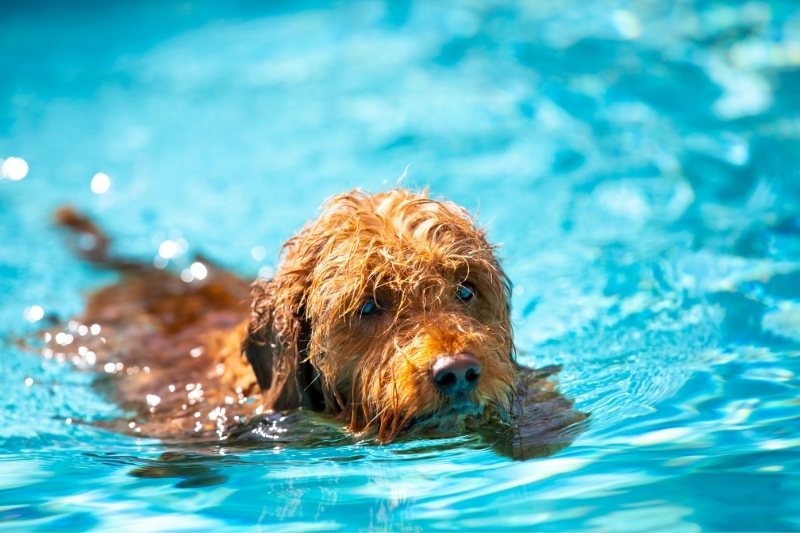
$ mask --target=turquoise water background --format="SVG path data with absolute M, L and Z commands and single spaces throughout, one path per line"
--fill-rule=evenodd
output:
M 796 1 L 742 2 L 570 0 L 536 1 L 269 3 L 242 0 L 231 2 L 23 2 L 0 12 L 0 193 L 0 530 L 141 530 L 320 529 L 717 530 L 800 530 L 800 6 Z M 91 387 L 92 376 L 23 351 L 16 343 L 41 327 L 40 314 L 65 318 L 81 311 L 85 293 L 115 278 L 75 260 L 50 222 L 54 208 L 68 202 L 92 214 L 116 236 L 119 252 L 150 261 L 165 240 L 185 244 L 248 276 L 274 268 L 279 247 L 331 195 L 358 186 L 375 192 L 392 186 L 400 182 L 449 198 L 478 213 L 515 285 L 513 316 L 520 360 L 527 365 L 563 364 L 558 385 L 593 421 L 572 445 L 551 457 L 519 462 L 459 439 L 409 442 L 387 446 L 344 444 L 298 449 L 218 450 L 182 463 L 182 469 L 210 472 L 215 484 L 132 476 L 168 449 L 156 441 L 123 436 L 67 421 L 120 415 L 120 410 Z M 29 167 L 22 180 L 19 158 Z

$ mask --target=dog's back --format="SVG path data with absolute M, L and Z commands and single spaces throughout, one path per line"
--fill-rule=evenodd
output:
M 56 221 L 71 231 L 76 252 L 96 266 L 114 269 L 122 274 L 120 281 L 97 291 L 88 298 L 85 312 L 68 323 L 65 328 L 44 334 L 52 353 L 90 369 L 105 373 L 112 382 L 109 391 L 124 408 L 133 412 L 132 416 L 103 423 L 116 430 L 169 439 L 220 437 L 241 417 L 260 412 L 255 377 L 241 353 L 241 341 L 249 311 L 249 283 L 201 258 L 205 277 L 186 281 L 176 274 L 145 263 L 116 258 L 109 254 L 109 238 L 87 218 L 68 208 L 57 211 Z

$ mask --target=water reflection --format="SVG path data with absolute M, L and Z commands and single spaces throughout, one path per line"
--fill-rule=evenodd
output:
M 9 157 L 4 160 L 0 158 L 0 177 L 15 181 L 23 180 L 27 175 L 29 170 L 28 162 L 19 157 Z
M 106 174 L 101 172 L 94 175 L 91 181 L 90 186 L 92 192 L 99 195 L 104 194 L 110 189 L 111 185 L 111 178 Z
M 21 53 L 1 56 L 9 73 L 0 103 L 4 147 L 27 158 L 37 178 L 0 190 L 0 280 L 8 329 L 40 328 L 47 317 L 79 309 L 82 289 L 108 281 L 71 263 L 41 222 L 65 198 L 85 203 L 119 228 L 185 228 L 188 239 L 243 272 L 255 273 L 264 259 L 274 260 L 278 244 L 310 216 L 321 198 L 355 185 L 380 190 L 411 162 L 410 182 L 479 209 L 517 287 L 513 307 L 522 359 L 529 364 L 564 363 L 559 387 L 592 414 L 591 425 L 555 457 L 511 462 L 478 438 L 416 440 L 386 447 L 347 442 L 308 448 L 266 444 L 231 453 L 243 464 L 227 463 L 186 447 L 161 462 L 181 466 L 184 477 L 164 479 L 119 475 L 157 463 L 164 447 L 63 420 L 121 416 L 103 396 L 95 397 L 84 376 L 8 351 L 4 360 L 2 515 L 18 528 L 126 528 L 159 524 L 198 529 L 272 527 L 367 529 L 612 529 L 797 530 L 797 482 L 799 238 L 797 68 L 800 63 L 800 20 L 796 2 L 621 2 L 612 0 L 504 1 L 460 5 L 420 2 L 373 2 L 264 12 L 247 2 L 224 12 L 197 5 L 155 11 L 149 3 L 121 3 L 97 12 L 74 6 L 52 18 L 38 5 L 36 17 L 16 17 L 26 3 L 9 7 L 0 27 Z M 84 182 L 100 167 L 110 173 L 116 194 L 92 195 Z M 227 477 L 223 484 L 175 492 L 163 486 L 193 477 Z M 131 457 L 115 466 L 81 454 L 87 448 Z M 74 338 L 67 347 L 50 342 L 53 355 L 84 346 L 80 331 L 64 330 Z M 154 259 L 159 266 L 191 267 L 180 255 Z M 103 51 L 82 36 L 114 32 Z M 48 315 L 32 324 L 23 310 L 36 304 Z M 182 238 L 161 231 L 152 246 Z M 150 254 L 152 245 L 140 241 L 131 252 Z M 265 421 L 264 438 L 284 436 Z M 62 35 L 61 46 L 41 46 Z

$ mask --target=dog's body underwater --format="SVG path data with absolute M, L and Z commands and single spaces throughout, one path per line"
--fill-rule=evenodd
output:
M 85 312 L 62 327 L 45 332 L 45 355 L 72 360 L 77 366 L 96 369 L 108 375 L 115 399 L 134 415 L 105 424 L 115 429 L 175 441 L 194 437 L 224 439 L 262 413 L 299 408 L 320 411 L 342 421 L 351 432 L 388 442 L 402 435 L 445 435 L 490 427 L 514 433 L 532 424 L 555 445 L 570 442 L 572 431 L 561 431 L 584 418 L 546 380 L 548 373 L 531 371 L 516 364 L 509 314 L 510 285 L 489 243 L 465 210 L 451 203 L 398 189 L 373 195 L 354 190 L 326 202 L 321 214 L 287 242 L 274 278 L 249 283 L 201 258 L 183 276 L 143 263 L 118 259 L 108 253 L 109 239 L 91 221 L 69 208 L 59 211 L 56 221 L 72 230 L 74 246 L 86 260 L 122 272 L 121 281 L 91 294 Z

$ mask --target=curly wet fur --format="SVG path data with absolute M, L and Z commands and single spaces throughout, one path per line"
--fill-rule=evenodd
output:
M 335 197 L 325 205 L 321 215 L 285 244 L 283 260 L 273 280 L 255 282 L 252 301 L 252 317 L 244 346 L 250 360 L 256 368 L 270 404 L 284 407 L 310 404 L 312 392 L 320 392 L 325 411 L 342 414 L 353 432 L 375 431 L 382 440 L 390 440 L 417 419 L 448 411 L 448 400 L 434 388 L 429 371 L 438 356 L 468 351 L 476 356 L 482 368 L 479 386 L 468 396 L 479 413 L 486 408 L 507 411 L 514 380 L 515 368 L 509 311 L 510 285 L 488 241 L 463 208 L 400 189 L 374 195 L 354 191 Z M 466 303 L 457 298 L 457 288 L 466 281 L 475 286 L 476 298 Z M 375 316 L 361 316 L 359 310 L 366 298 L 373 298 L 381 311 Z

